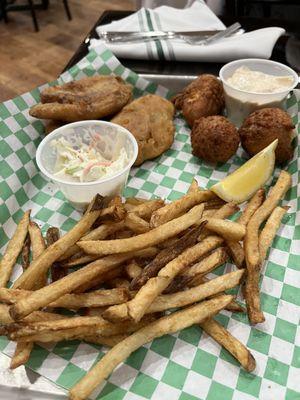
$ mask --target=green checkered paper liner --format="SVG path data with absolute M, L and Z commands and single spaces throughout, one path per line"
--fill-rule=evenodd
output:
M 293 184 L 282 204 L 288 204 L 290 208 L 277 234 L 264 267 L 261 288 L 262 307 L 266 317 L 265 323 L 251 328 L 246 315 L 223 312 L 216 317 L 230 332 L 248 346 L 257 361 L 257 369 L 252 373 L 246 373 L 230 355 L 196 326 L 184 330 L 173 335 L 166 335 L 142 347 L 131 355 L 94 393 L 92 398 L 111 400 L 165 399 L 180 400 L 252 400 L 256 398 L 267 400 L 283 399 L 290 400 L 300 399 L 300 337 L 299 333 L 300 297 L 300 235 L 299 192 L 300 146 L 296 143 L 295 155 L 286 168 L 292 174 Z M 0 186 L 1 200 L 0 209 L 0 249 L 2 253 L 23 212 L 32 208 L 32 218 L 42 226 L 44 234 L 48 226 L 58 226 L 64 232 L 69 230 L 79 218 L 79 214 L 64 198 L 55 185 L 40 174 L 35 163 L 35 151 L 41 140 L 44 127 L 42 121 L 29 117 L 28 109 L 38 102 L 40 92 L 43 86 L 0 105 Z M 146 197 L 157 196 L 173 200 L 185 194 L 194 175 L 202 187 L 209 187 L 233 171 L 245 161 L 246 155 L 241 149 L 225 164 L 213 167 L 192 156 L 188 128 L 184 120 L 178 115 L 175 120 L 176 136 L 172 148 L 154 160 L 145 162 L 141 167 L 132 169 L 124 195 Z M 27 365 L 36 372 L 67 389 L 76 383 L 108 349 L 104 347 L 77 341 L 52 344 L 36 344 Z M 120 64 L 111 52 L 103 47 L 98 47 L 58 79 L 61 83 L 86 76 L 115 73 L 134 86 L 134 97 L 153 92 L 165 97 L 170 95 L 167 90 L 146 81 Z M 300 116 L 300 98 L 295 91 L 286 104 L 296 125 Z M 0 350 L 9 355 L 13 354 L 15 344 L 0 336 Z M 213 275 L 219 275 L 233 268 L 229 263 L 215 270 Z M 18 264 L 13 272 L 12 281 L 22 272 Z M 273 184 L 280 170 L 274 170 Z M 299 124 L 296 129 L 299 134 Z

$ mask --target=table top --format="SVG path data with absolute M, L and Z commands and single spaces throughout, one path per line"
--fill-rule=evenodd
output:
M 268 18 L 239 17 L 238 19 L 244 29 L 249 31 L 270 26 L 278 26 L 282 27 L 286 30 L 286 34 L 279 38 L 274 48 L 271 59 L 289 65 L 295 70 L 300 72 L 300 25 L 290 21 L 285 21 Z M 123 65 L 131 69 L 139 74 L 181 75 L 198 75 L 202 73 L 210 73 L 217 74 L 223 64 L 219 63 L 179 62 L 142 60 L 128 59 L 120 59 Z M 96 31 L 97 26 L 106 24 L 125 17 L 133 13 L 128 11 L 105 11 L 100 17 L 67 64 L 64 71 L 68 69 L 74 65 L 88 53 L 89 42 L 91 38 L 98 38 Z M 236 21 L 236 17 L 225 16 L 220 18 L 225 25 L 227 26 Z

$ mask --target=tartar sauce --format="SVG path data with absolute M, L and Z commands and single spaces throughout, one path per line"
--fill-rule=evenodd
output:
M 242 66 L 235 71 L 231 77 L 227 79 L 227 83 L 233 87 L 237 89 L 249 92 L 256 93 L 273 93 L 280 92 L 285 89 L 291 86 L 293 82 L 293 76 L 278 76 L 262 73 L 264 72 L 256 71 L 252 70 L 245 66 Z

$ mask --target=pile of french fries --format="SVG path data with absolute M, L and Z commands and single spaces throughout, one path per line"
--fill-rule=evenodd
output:
M 278 206 L 291 184 L 291 176 L 282 170 L 277 181 L 265 198 L 265 189 L 260 189 L 247 204 L 235 222 L 227 219 L 240 210 L 235 203 L 225 203 L 210 191 L 199 188 L 197 182 L 193 181 L 187 195 L 166 205 L 162 199 L 146 200 L 130 197 L 123 202 L 118 196 L 109 201 L 98 195 L 94 198 L 81 219 L 68 233 L 59 238 L 59 230 L 53 227 L 49 228 L 45 240 L 38 225 L 30 220 L 30 211 L 25 212 L 2 258 L 0 266 L 0 333 L 17 343 L 15 353 L 11 362 L 11 369 L 26 363 L 29 358 L 34 342 L 54 342 L 77 339 L 112 347 L 104 356 L 70 391 L 70 399 L 83 400 L 123 361 L 136 349 L 155 338 L 198 324 L 205 332 L 232 354 L 247 371 L 255 370 L 255 360 L 247 348 L 213 318 L 223 308 L 235 312 L 246 312 L 233 296 L 224 292 L 241 284 L 250 322 L 254 324 L 265 321 L 260 307 L 259 282 L 261 266 L 287 208 Z M 208 279 L 206 275 L 230 259 L 237 269 L 213 279 Z M 10 288 L 6 288 L 19 253 L 22 257 L 23 272 Z M 64 308 L 78 312 L 71 317 L 60 314 L 59 310 Z

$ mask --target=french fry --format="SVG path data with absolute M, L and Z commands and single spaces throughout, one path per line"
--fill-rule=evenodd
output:
M 244 226 L 238 223 L 231 221 L 221 219 L 217 218 L 207 218 L 206 220 L 207 222 L 206 229 L 218 234 L 223 237 L 227 239 L 229 239 L 237 241 L 242 240 L 245 235 L 246 230 Z
M 205 211 L 207 215 L 207 210 L 204 210 L 203 217 L 203 218 L 207 219 L 208 218 L 224 219 L 229 217 L 235 213 L 239 210 L 238 206 L 234 203 L 230 202 L 229 203 L 225 203 L 222 207 L 217 210 L 214 210 L 213 216 L 208 217 L 206 214 L 204 218 L 204 215 Z M 203 231 L 199 236 L 199 241 L 202 240 L 208 236 L 212 234 L 213 233 L 206 228 Z
M 254 358 L 248 349 L 237 339 L 220 324 L 220 323 L 213 319 L 208 319 L 200 323 L 200 327 L 218 343 L 222 346 L 229 352 L 233 355 L 246 371 L 250 372 L 254 370 L 256 366 L 256 363 Z
M 218 198 L 213 198 L 213 199 L 206 201 L 203 203 L 205 207 L 204 210 L 213 210 L 218 209 L 225 205 L 226 204 L 222 199 Z
M 66 270 L 59 261 L 57 261 L 52 264 L 50 268 L 51 274 L 51 281 L 53 282 L 60 279 L 65 276 L 67 271 Z M 49 227 L 47 231 L 46 236 L 47 245 L 48 247 L 52 245 L 59 240 L 60 235 L 59 230 L 58 228 L 54 227 Z
M 239 208 L 236 203 L 230 202 L 229 203 L 225 203 L 221 208 L 215 211 L 214 218 L 219 219 L 225 219 L 231 216 L 236 213 L 239 209 Z
M 33 261 L 40 257 L 41 255 L 45 250 L 46 249 L 46 245 L 40 229 L 38 225 L 35 222 L 31 221 L 29 223 L 28 230 L 30 237 L 31 244 L 32 250 L 32 259 Z M 39 288 L 44 286 L 47 282 L 47 274 L 45 273 L 39 277 L 36 281 L 33 287 L 33 289 L 39 289 Z
M 199 232 L 204 228 L 201 226 L 193 229 L 189 231 L 169 247 L 160 251 L 154 259 L 145 267 L 140 275 L 133 279 L 130 286 L 131 290 L 135 290 L 139 289 L 152 277 L 156 276 L 159 270 L 163 267 L 169 262 L 178 256 L 187 248 L 197 243 L 197 239 L 199 235 Z M 211 250 L 215 247 L 213 246 L 217 246 L 223 241 L 214 236 L 211 240 L 206 240 L 202 246 L 206 247 L 207 251 Z
M 84 378 L 79 381 L 70 391 L 70 399 L 75 400 L 83 400 L 89 397 L 93 390 L 112 372 L 114 368 L 124 360 L 134 351 L 143 345 L 149 342 L 155 338 L 167 334 L 173 333 L 179 330 L 200 322 L 209 317 L 215 314 L 227 305 L 234 297 L 225 295 L 221 298 L 209 300 L 161 318 L 136 332 L 119 343 L 115 346 L 86 374 Z
M 251 218 L 258 208 L 261 206 L 265 199 L 265 190 L 264 188 L 260 188 L 254 195 L 247 204 L 244 210 L 240 216 L 237 221 L 241 224 L 246 226 L 249 222 Z
M 29 360 L 30 356 L 33 346 L 34 342 L 26 342 L 28 343 L 21 342 L 17 342 L 14 354 L 11 360 L 9 369 L 10 368 L 12 370 L 22 365 L 23 365 Z
M 243 268 L 244 264 L 245 257 L 243 248 L 241 244 L 239 242 L 235 241 L 226 241 L 226 245 L 229 251 L 231 257 L 235 265 L 239 268 Z
M 24 319 L 25 322 L 44 320 L 45 318 L 49 319 L 53 317 L 54 319 L 57 315 L 57 318 L 61 318 L 62 316 L 58 314 L 46 312 L 39 311 L 35 311 L 29 315 L 25 318 Z M 1 329 L 1 325 L 5 325 L 14 323 L 14 321 L 11 317 L 9 313 L 9 306 L 5 304 L 0 304 L 0 327 Z
M 120 221 L 124 219 L 126 214 L 126 211 L 123 204 L 122 205 L 121 199 L 118 195 L 117 197 L 111 200 L 107 207 L 103 208 L 99 216 L 99 221 L 103 222 L 104 221 Z
M 143 270 L 138 264 L 135 260 L 132 260 L 127 266 L 126 264 L 125 271 L 126 273 L 129 278 L 132 279 L 136 278 L 141 274 Z
M 193 303 L 198 302 L 208 297 L 234 287 L 239 284 L 245 271 L 243 270 L 238 270 L 224 275 L 184 291 L 178 292 L 171 294 L 164 294 L 157 297 L 152 303 L 146 311 L 147 314 L 164 311 L 169 309 L 183 307 Z M 122 304 L 118 312 L 118 320 L 124 320 L 128 319 L 127 308 L 125 304 Z M 102 313 L 103 318 L 107 319 L 112 322 L 114 322 L 114 316 L 116 315 L 113 311 L 114 307 L 111 307 Z
M 258 208 L 261 205 L 265 198 L 265 190 L 261 187 L 250 200 L 246 206 L 244 210 L 240 216 L 237 220 L 237 222 L 245 226 L 247 225 L 251 217 Z M 245 257 L 244 250 L 240 243 L 235 241 L 226 240 L 226 244 L 234 263 L 239 268 L 244 268 Z
M 65 261 L 61 261 L 61 264 L 63 268 L 71 268 L 78 265 L 87 264 L 98 259 L 102 257 L 101 255 L 88 255 L 82 252 L 79 255 L 78 253 L 78 257 L 71 258 Z
M 118 239 L 130 238 L 134 236 L 133 232 L 129 229 L 126 229 L 126 228 L 117 232 L 109 238 L 107 238 L 111 240 Z
M 283 217 L 287 211 L 287 207 L 276 207 L 271 214 L 266 222 L 266 223 L 259 236 L 259 250 L 262 263 L 266 257 L 268 250 L 272 243 L 278 229 L 281 223 Z
M 252 324 L 263 322 L 265 319 L 260 307 L 259 285 L 259 281 L 261 262 L 261 258 L 259 248 L 259 229 L 261 225 L 270 215 L 279 202 L 284 196 L 291 185 L 291 175 L 285 171 L 281 171 L 277 181 L 270 191 L 266 199 L 263 203 L 252 216 L 248 222 L 246 234 L 244 240 L 244 246 L 247 269 L 247 276 L 244 288 L 244 294 L 246 302 L 249 319 Z
M 88 308 L 85 310 L 85 314 L 83 315 L 90 316 L 101 316 L 102 318 L 102 315 L 104 312 L 108 307 L 96 307 L 94 308 Z
M 23 271 L 28 268 L 28 267 L 30 263 L 30 237 L 28 233 L 27 233 L 22 249 L 21 254 L 21 258 Z
M 120 264 L 120 266 L 114 268 L 108 271 L 101 274 L 96 278 L 94 278 L 90 281 L 88 281 L 85 283 L 79 286 L 75 291 L 76 293 L 80 293 L 84 292 L 89 289 L 97 287 L 101 284 L 102 284 L 116 277 L 117 277 L 121 276 L 124 270 L 124 266 Z M 148 249 L 140 250 L 138 256 L 139 254 L 140 260 L 141 260 L 154 257 L 157 253 L 158 249 L 154 247 L 149 247 Z
M 116 277 L 107 282 L 107 286 L 108 285 L 113 288 L 124 288 L 129 290 L 130 285 L 129 281 L 123 278 L 117 277 Z
M 103 283 L 105 283 L 109 281 L 114 278 L 118 277 L 122 275 L 124 270 L 124 266 L 120 264 L 120 266 L 114 268 L 106 272 L 102 273 L 97 277 L 83 284 L 82 284 L 74 290 L 74 293 L 79 294 L 86 292 L 88 290 L 94 289 L 99 289 L 99 285 L 100 286 L 102 287 Z
M 46 245 L 40 229 L 37 223 L 30 221 L 29 224 L 28 230 L 30 237 L 31 240 L 32 254 L 33 259 L 37 259 L 45 250 L 46 249 Z
M 137 234 L 148 232 L 150 228 L 149 222 L 146 221 L 133 212 L 132 213 L 128 213 L 126 217 L 124 222 L 125 226 L 131 230 L 133 232 Z
M 13 286 L 15 288 L 32 289 L 37 280 L 46 273 L 51 265 L 71 246 L 89 229 L 96 220 L 101 212 L 101 210 L 103 203 L 103 199 L 101 196 L 97 195 L 93 200 L 85 214 L 79 222 L 67 233 L 56 242 L 45 250 L 37 259 L 32 262 L 28 268 L 15 282 Z
M 133 212 L 140 217 L 147 220 L 151 218 L 152 213 L 161 207 L 164 206 L 164 201 L 161 199 L 155 199 L 143 203 L 133 208 L 128 212 Z
M 64 308 L 73 310 L 81 308 L 90 307 L 99 307 L 106 306 L 123 303 L 129 299 L 129 294 L 127 290 L 123 288 L 115 288 L 117 289 L 103 290 L 99 290 L 91 292 L 79 294 L 69 294 L 65 295 L 60 298 L 49 304 L 49 307 L 54 308 Z M 0 301 L 4 302 L 8 304 L 14 304 L 18 299 L 25 298 L 32 293 L 31 291 L 15 289 L 0 288 Z
M 191 209 L 189 212 L 182 216 L 168 222 L 150 231 L 131 238 L 100 241 L 81 241 L 76 244 L 88 254 L 113 254 L 142 249 L 146 247 L 152 246 L 165 240 L 170 237 L 174 236 L 187 229 L 192 225 L 199 224 L 203 210 L 203 205 L 200 204 Z
M 95 344 L 102 345 L 109 347 L 113 347 L 114 346 L 129 336 L 125 334 L 118 334 L 120 335 L 105 336 L 97 335 L 93 335 L 90 336 L 88 335 L 77 338 L 83 340 L 86 342 Z
M 214 193 L 208 190 L 202 190 L 204 191 L 197 190 L 199 191 L 194 191 L 183 196 L 179 199 L 167 204 L 164 206 L 153 212 L 150 220 L 150 224 L 151 228 L 155 228 L 173 219 L 178 217 L 186 212 L 198 204 L 206 201 L 216 197 Z
M 34 221 L 29 221 L 28 232 L 30 239 L 32 250 L 32 259 L 34 260 L 38 258 L 44 251 L 46 247 L 45 242 L 40 229 L 38 225 Z M 33 346 L 33 342 L 29 343 L 23 343 L 17 342 L 14 354 L 11 360 L 10 369 L 14 369 L 21 365 L 25 364 L 29 360 L 30 356 Z M 43 277 L 41 275 L 34 285 L 33 289 L 37 289 L 44 286 L 47 281 L 47 277 L 45 273 Z
M 196 192 L 200 190 L 199 185 L 198 187 L 198 183 L 196 179 L 193 179 L 191 184 L 188 190 L 188 193 Z
M 188 282 L 186 286 L 190 288 L 193 287 L 209 282 L 209 279 L 202 275 L 198 275 L 193 278 L 192 282 Z M 240 312 L 245 313 L 246 310 L 235 300 L 232 300 L 232 302 L 228 304 L 225 308 L 227 310 L 233 312 Z M 221 292 L 219 293 L 209 297 L 210 298 L 217 297 L 226 293 L 223 292 Z
M 101 317 L 79 317 L 82 318 L 86 318 L 87 321 L 83 324 L 79 320 L 69 324 L 74 326 L 57 329 L 51 329 L 51 327 L 43 326 L 39 326 L 39 330 L 35 329 L 36 324 L 35 322 L 30 326 L 24 326 L 20 328 L 17 326 L 12 328 L 10 332 L 8 329 L 6 333 L 10 339 L 15 340 L 17 337 L 20 342 L 30 342 L 34 341 L 45 342 L 56 342 L 66 340 L 80 339 L 84 337 L 93 335 L 110 336 L 122 334 L 129 334 L 141 328 L 158 318 L 153 315 L 146 315 L 140 322 L 136 323 L 129 321 L 125 321 L 115 324 L 106 321 Z M 68 322 L 65 319 L 62 325 L 67 326 Z M 99 323 L 94 323 L 96 319 Z M 78 323 L 82 324 L 76 326 Z M 69 318 L 71 321 L 73 318 Z
M 151 201 L 152 200 L 136 197 L 130 197 L 125 199 L 125 205 L 127 204 L 128 206 L 128 204 L 136 206 L 144 203 L 147 202 Z
M 157 277 L 150 278 L 140 289 L 136 294 L 134 298 L 126 303 L 128 317 L 136 322 L 140 320 L 145 313 L 147 309 L 157 296 L 161 294 L 169 285 L 175 277 L 189 265 L 190 265 L 202 257 L 205 250 L 206 252 L 206 247 L 201 242 L 187 249 L 176 258 L 171 261 L 159 271 Z M 121 304 L 120 307 L 114 307 L 113 312 L 113 316 L 114 320 L 118 318 L 117 313 L 119 308 L 125 308 Z M 110 307 L 105 314 L 108 316 Z
M 213 251 L 213 252 L 203 259 L 185 270 L 181 274 L 177 275 L 165 292 L 168 293 L 176 291 L 181 290 L 186 286 L 195 286 L 198 282 L 199 276 L 203 276 L 212 271 L 221 265 L 228 261 L 228 255 L 224 247 L 220 247 Z M 196 281 L 193 279 L 196 278 Z
M 4 287 L 7 285 L 18 256 L 22 250 L 23 245 L 27 235 L 30 215 L 30 210 L 25 212 L 18 225 L 11 239 L 8 244 L 3 256 L 0 262 L 0 287 Z
M 104 224 L 103 224 L 92 230 L 81 238 L 79 240 L 101 240 L 105 239 L 112 234 L 116 232 L 124 227 L 124 220 L 122 220 L 122 221 Z M 59 261 L 68 259 L 80 251 L 80 248 L 76 245 L 78 244 L 75 244 L 65 251 L 65 252 L 62 256 L 58 258 Z
M 204 209 L 203 214 L 203 218 L 208 218 L 213 217 L 215 216 L 216 210 L 214 209 Z M 208 231 L 206 236 L 210 233 Z
M 57 331 L 64 329 L 68 329 L 80 327 L 91 327 L 95 326 L 100 330 L 104 325 L 106 328 L 107 324 L 106 321 L 102 318 L 98 316 L 76 316 L 71 318 L 67 317 L 57 320 L 40 321 L 32 323 L 19 323 L 13 324 L 11 333 L 10 338 L 14 339 L 25 336 L 40 332 L 44 332 Z M 10 329 L 10 327 L 7 328 Z
M 92 281 L 100 275 L 121 264 L 125 261 L 132 258 L 133 253 L 127 253 L 125 254 L 121 254 L 105 257 L 95 261 L 82 268 L 47 286 L 33 292 L 27 298 L 21 299 L 11 306 L 10 310 L 10 314 L 14 320 L 19 320 L 32 312 L 49 304 L 58 298 L 73 291 L 80 286 Z M 146 252 L 147 249 L 140 252 L 141 255 Z M 136 252 L 134 256 L 138 257 L 140 253 Z

